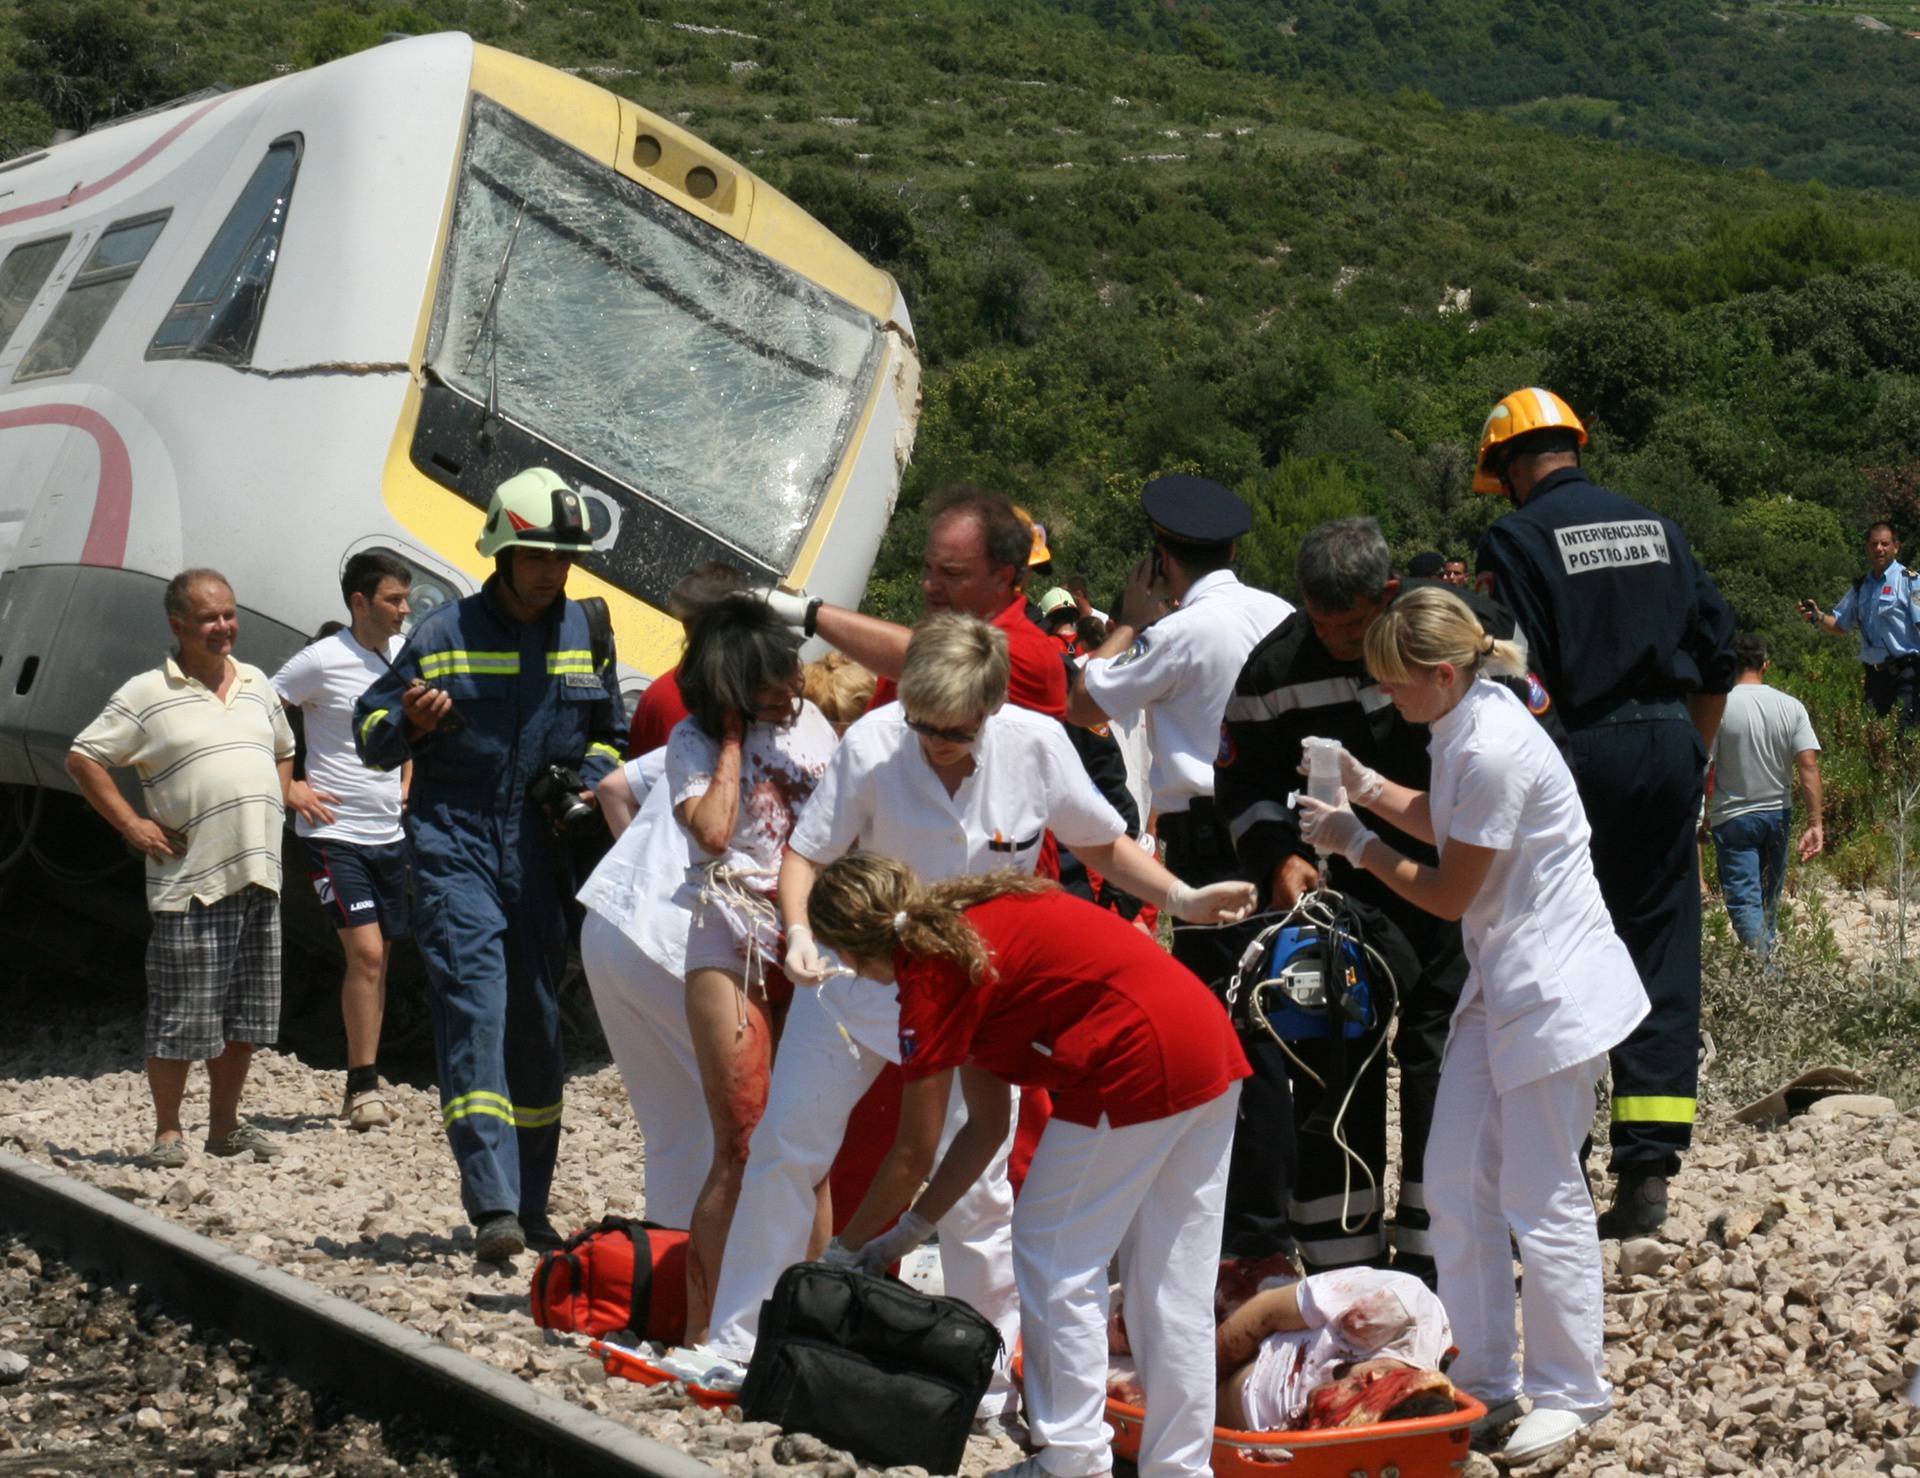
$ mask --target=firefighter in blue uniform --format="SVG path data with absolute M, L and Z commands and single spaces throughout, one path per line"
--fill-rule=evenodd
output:
M 558 1243 L 546 1211 L 560 1133 L 564 1065 L 556 994 L 566 963 L 567 858 L 554 821 L 574 797 L 591 806 L 593 784 L 621 762 L 625 722 L 609 634 L 564 592 L 568 570 L 592 546 L 579 497 L 553 471 L 532 468 L 501 484 L 493 495 L 477 549 L 497 564 L 480 591 L 422 619 L 390 669 L 358 701 L 353 724 L 362 761 L 382 770 L 413 760 L 409 815 L 417 894 L 417 940 L 427 965 L 443 1121 L 461 1175 L 462 1201 L 476 1228 L 476 1256 L 502 1262 L 527 1247 Z
M 1690 1143 L 1696 1104 L 1700 1002 L 1700 907 L 1695 840 L 1706 758 L 1734 678 L 1734 617 L 1674 523 L 1591 482 L 1578 463 L 1588 434 L 1568 405 L 1550 392 L 1530 387 L 1510 394 L 1495 407 L 1482 430 L 1474 490 L 1505 494 L 1516 507 L 1490 527 L 1477 552 L 1480 588 L 1506 604 L 1529 637 L 1531 656 L 1568 729 L 1572 766 L 1593 834 L 1591 852 L 1602 894 L 1652 1003 L 1652 1013 L 1611 1055 L 1613 1202 L 1599 1220 L 1602 1237 L 1643 1236 L 1665 1219 L 1667 1182 Z

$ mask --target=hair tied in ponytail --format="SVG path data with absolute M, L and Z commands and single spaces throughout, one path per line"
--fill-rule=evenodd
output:
M 1496 645 L 1495 637 L 1489 634 L 1483 634 L 1480 650 L 1482 655 L 1489 656 L 1494 653 Z
M 909 916 L 904 909 L 893 914 L 892 925 L 896 935 L 903 934 L 909 922 Z

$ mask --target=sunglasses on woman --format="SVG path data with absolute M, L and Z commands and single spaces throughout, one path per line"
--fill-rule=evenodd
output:
M 909 716 L 904 721 L 913 732 L 929 739 L 965 746 L 972 744 L 978 739 L 979 727 L 969 730 L 942 728 L 919 721 Z

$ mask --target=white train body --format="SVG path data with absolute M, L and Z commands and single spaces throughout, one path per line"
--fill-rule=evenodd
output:
M 634 686 L 677 660 L 679 629 L 660 612 L 665 590 L 693 562 L 714 557 L 855 605 L 891 511 L 917 417 L 919 370 L 907 314 L 894 283 L 755 176 L 673 125 L 589 83 L 453 34 L 393 43 L 312 71 L 171 107 L 0 167 L 0 782 L 63 787 L 67 744 L 119 682 L 166 650 L 161 585 L 183 566 L 213 565 L 230 577 L 243 612 L 239 655 L 269 670 L 341 607 L 338 573 L 351 552 L 381 546 L 415 566 L 417 607 L 473 590 L 489 570 L 472 549 L 487 492 L 525 465 L 551 465 L 588 490 L 608 535 L 569 590 L 606 596 Z

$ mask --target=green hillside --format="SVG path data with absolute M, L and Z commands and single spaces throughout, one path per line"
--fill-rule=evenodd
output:
M 1851 574 L 1863 521 L 1890 510 L 1912 531 L 1920 499 L 1920 205 L 1901 196 L 1795 183 L 1562 130 L 1522 95 L 1652 88 L 1662 57 L 1729 120 L 1756 37 L 1774 36 L 1809 77 L 1778 109 L 1797 114 L 1823 95 L 1833 135 L 1864 144 L 1881 114 L 1841 127 L 1847 100 L 1881 86 L 1903 129 L 1920 114 L 1848 47 L 1918 45 L 1794 7 L 1667 6 L 1302 0 L 1288 34 L 1262 0 L 1194 7 L 1091 0 L 819 4 L 426 0 L 401 8 L 291 0 L 31 0 L 0 8 L 0 55 L 9 59 L 0 141 L 14 151 L 89 116 L 109 116 L 217 80 L 241 84 L 377 42 L 382 32 L 453 28 L 585 74 L 688 125 L 780 184 L 903 282 L 930 372 L 915 463 L 870 596 L 877 610 L 911 609 L 919 504 L 930 487 L 961 477 L 1009 489 L 1051 525 L 1062 568 L 1112 586 L 1135 547 L 1132 494 L 1156 470 L 1193 467 L 1242 487 L 1260 508 L 1249 572 L 1284 589 L 1295 533 L 1332 512 L 1375 511 L 1400 548 L 1465 548 L 1496 509 L 1466 492 L 1471 442 L 1492 399 L 1523 382 L 1551 383 L 1591 420 L 1600 475 L 1682 519 L 1747 621 L 1804 646 L 1788 600 L 1805 589 L 1831 600 Z M 1560 38 L 1555 72 L 1507 65 Z
M 1135 45 L 1364 93 L 1420 88 L 1450 106 L 1499 109 L 1559 131 L 1642 145 L 1721 165 L 1763 167 L 1782 178 L 1920 192 L 1920 44 L 1903 32 L 1920 30 L 1920 5 L 1704 0 L 1350 0 L 1215 0 L 1204 6 L 1123 3 L 1119 0 L 1057 0 L 1060 7 Z

